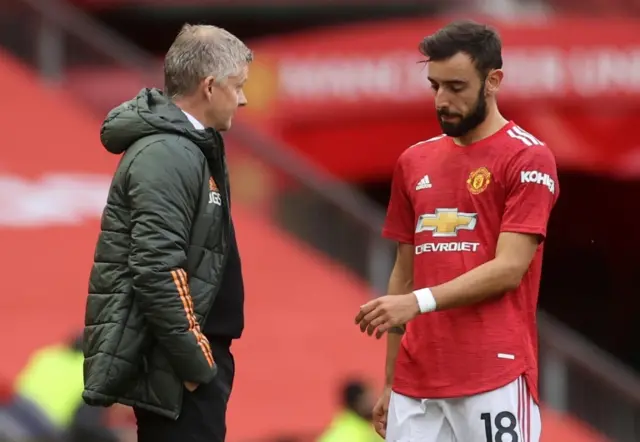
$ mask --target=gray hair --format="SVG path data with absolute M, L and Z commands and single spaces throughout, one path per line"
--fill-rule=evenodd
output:
M 189 94 L 193 92 L 201 80 L 208 76 L 214 76 L 217 82 L 223 82 L 227 77 L 240 74 L 242 68 L 253 60 L 253 53 L 241 40 L 224 29 L 208 25 L 193 25 L 185 24 L 166 54 L 164 64 L 165 93 L 172 98 Z

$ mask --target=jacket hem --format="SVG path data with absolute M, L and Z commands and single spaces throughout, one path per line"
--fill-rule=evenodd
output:
M 82 395 L 83 399 L 87 405 L 109 407 L 116 403 L 145 410 L 176 421 L 181 413 L 178 411 L 169 410 L 157 406 L 136 400 L 108 395 L 93 391 L 85 390 Z

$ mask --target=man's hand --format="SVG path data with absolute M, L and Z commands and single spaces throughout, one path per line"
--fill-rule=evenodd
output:
M 375 430 L 382 438 L 386 438 L 386 431 L 388 411 L 390 401 L 391 389 L 390 385 L 385 387 L 380 397 L 376 403 L 373 409 L 373 416 L 372 420 L 374 425 Z
M 191 382 L 186 382 L 185 380 L 184 384 L 185 388 L 190 392 L 194 392 L 199 386 L 199 384 Z
M 366 332 L 371 336 L 376 332 L 376 338 L 380 339 L 390 328 L 403 325 L 420 314 L 419 304 L 414 293 L 403 295 L 389 295 L 380 297 L 361 306 L 360 311 L 356 317 L 355 322 L 360 325 L 361 332 Z

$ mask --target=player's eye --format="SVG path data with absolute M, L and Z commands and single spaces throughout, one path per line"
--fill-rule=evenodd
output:
M 440 88 L 439 87 L 437 84 L 433 83 L 432 82 L 430 86 L 432 90 L 436 91 Z

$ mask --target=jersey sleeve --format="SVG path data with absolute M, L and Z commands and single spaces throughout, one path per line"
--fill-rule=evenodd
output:
M 507 194 L 505 208 L 501 225 L 501 232 L 510 232 L 536 234 L 542 239 L 546 238 L 548 220 L 559 194 L 559 189 L 555 159 L 551 151 L 545 146 L 534 146 L 522 150 L 511 163 L 506 172 L 506 188 Z
M 383 237 L 403 243 L 413 244 L 414 240 L 414 229 L 415 219 L 413 207 L 409 196 L 406 190 L 406 183 L 402 161 L 402 156 L 397 162 L 392 179 L 391 194 L 386 217 L 382 233 Z

